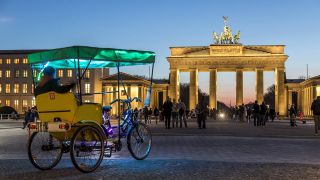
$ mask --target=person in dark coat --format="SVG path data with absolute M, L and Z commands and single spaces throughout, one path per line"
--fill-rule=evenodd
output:
M 39 95 L 47 92 L 52 91 L 59 93 L 65 93 L 70 91 L 75 85 L 75 83 L 71 83 L 70 85 L 65 85 L 61 86 L 59 83 L 59 79 L 54 78 L 55 74 L 55 70 L 53 67 L 49 66 L 46 66 L 43 71 L 43 75 L 40 80 L 36 88 L 34 93 L 35 97 Z
M 165 102 L 162 107 L 163 107 L 163 112 L 165 119 L 165 127 L 168 129 L 170 129 L 170 122 L 172 110 L 172 107 L 173 105 L 169 97 L 167 97 L 167 100 Z
M 260 124 L 261 126 L 265 126 L 266 124 L 266 117 L 265 119 L 267 111 L 267 107 L 263 101 L 262 104 L 260 106 Z
M 253 106 L 253 114 L 254 122 L 254 126 L 260 126 L 259 120 L 260 106 L 259 106 L 257 101 L 256 100 Z
M 292 127 L 296 126 L 297 128 L 296 120 L 295 119 L 297 115 L 297 112 L 294 104 L 292 104 L 289 110 L 290 122 L 290 126 Z
M 155 119 L 157 125 L 159 114 L 160 116 L 160 112 L 158 108 L 156 106 L 153 112 L 153 114 L 155 118 Z

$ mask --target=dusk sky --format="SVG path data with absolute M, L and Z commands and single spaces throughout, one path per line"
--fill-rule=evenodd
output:
M 320 12 L 320 1 L 314 0 L 295 1 L 291 0 L 284 1 L 232 0 L 225 1 L 201 0 L 129 0 L 125 1 L 117 0 L 90 0 L 0 0 L 0 49 L 39 49 L 56 48 L 74 45 L 82 45 L 103 47 L 148 50 L 156 52 L 157 60 L 154 74 L 155 78 L 168 78 L 169 65 L 166 59 L 169 54 L 169 47 L 176 46 L 207 46 L 213 43 L 212 36 L 213 31 L 220 33 L 223 29 L 223 16 L 229 16 L 229 24 L 234 33 L 240 29 L 241 37 L 240 42 L 245 45 L 286 45 L 285 51 L 289 58 L 286 64 L 287 78 L 297 78 L 302 75 L 306 76 L 306 65 L 309 64 L 309 76 L 319 75 Z M 235 73 L 218 73 L 218 100 L 222 100 L 228 104 L 235 101 Z M 245 101 L 253 100 L 255 96 L 255 72 L 244 73 L 244 93 Z M 208 73 L 199 73 L 199 87 L 207 92 L 209 82 Z M 122 69 L 128 73 L 133 74 L 148 75 L 148 67 L 131 68 Z M 264 89 L 274 83 L 274 72 L 267 72 L 264 77 L 265 81 Z M 181 73 L 181 82 L 189 82 L 189 73 Z

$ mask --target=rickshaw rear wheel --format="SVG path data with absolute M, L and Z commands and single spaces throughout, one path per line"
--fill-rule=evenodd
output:
M 58 164 L 61 159 L 63 153 L 62 142 L 59 140 L 55 138 L 48 132 L 34 132 L 31 136 L 28 142 L 28 157 L 31 162 L 33 166 L 41 170 L 49 170 L 53 168 Z
M 134 125 L 134 126 L 129 132 L 128 136 L 127 137 L 127 143 L 128 149 L 131 155 L 137 160 L 142 160 L 146 158 L 149 154 L 151 150 L 152 142 L 152 137 L 150 129 L 144 123 L 138 122 Z
M 104 141 L 103 134 L 96 128 L 92 126 L 87 125 L 85 126 L 79 127 L 74 134 L 71 141 L 71 146 L 70 153 L 71 159 L 75 167 L 80 171 L 84 173 L 87 173 L 92 172 L 97 169 L 100 165 L 103 159 L 104 155 Z

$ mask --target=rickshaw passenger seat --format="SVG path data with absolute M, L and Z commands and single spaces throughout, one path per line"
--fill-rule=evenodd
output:
M 43 122 L 53 122 L 55 118 L 59 118 L 64 122 L 73 122 L 74 116 L 77 109 L 77 100 L 72 92 L 62 93 L 57 93 L 53 91 L 51 91 L 46 93 L 38 95 L 36 98 L 36 103 L 39 116 L 39 120 Z

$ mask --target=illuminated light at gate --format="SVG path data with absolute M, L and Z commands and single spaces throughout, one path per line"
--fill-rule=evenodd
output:
M 320 86 L 317 86 L 316 88 L 316 92 L 317 96 L 320 96 Z

